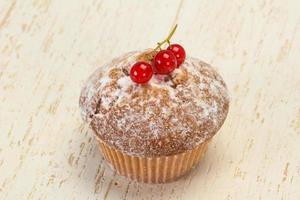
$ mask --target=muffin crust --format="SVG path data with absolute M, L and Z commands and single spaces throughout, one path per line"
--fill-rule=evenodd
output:
M 164 156 L 177 154 L 193 148 L 211 138 L 219 129 L 222 125 L 227 115 L 229 106 L 229 100 L 226 86 L 220 75 L 209 65 L 195 58 L 187 58 L 183 64 L 169 75 L 154 75 L 148 84 L 144 85 L 139 85 L 131 81 L 129 73 L 131 67 L 141 56 L 145 51 L 130 52 L 97 69 L 88 79 L 81 93 L 79 102 L 82 112 L 83 119 L 88 123 L 100 140 L 122 152 L 131 155 L 145 157 Z

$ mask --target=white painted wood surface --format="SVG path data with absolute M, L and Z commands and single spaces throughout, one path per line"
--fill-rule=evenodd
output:
M 300 199 L 300 4 L 300 0 L 254 0 L 250 1 L 232 0 L 207 0 L 195 1 L 189 0 L 145 1 L 131 0 L 126 1 L 70 0 L 0 0 L 0 199 L 190 199 Z M 162 185 L 139 184 L 118 176 L 107 167 L 98 151 L 96 141 L 86 125 L 81 121 L 78 105 L 79 93 L 84 81 L 96 67 L 125 52 L 155 46 L 156 42 L 164 38 L 174 23 L 178 23 L 179 27 L 173 40 L 184 45 L 188 53 L 214 65 L 223 76 L 228 85 L 231 95 L 231 106 L 228 118 L 222 129 L 214 139 L 205 157 L 197 168 L 188 175 L 176 182 Z

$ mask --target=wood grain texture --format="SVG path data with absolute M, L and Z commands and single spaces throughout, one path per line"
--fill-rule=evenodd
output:
M 256 0 L 250 1 L 230 0 L 204 0 L 200 1 L 184 0 L 149 1 L 85 0 L 62 1 L 58 0 L 7 0 L 0 3 L 0 199 L 196 199 L 300 199 L 300 23 L 300 2 L 296 0 Z M 218 135 L 214 139 L 200 165 L 188 175 L 176 182 L 162 185 L 150 185 L 133 182 L 117 175 L 106 165 L 98 151 L 97 143 L 91 133 L 81 120 L 78 105 L 79 93 L 84 81 L 92 71 L 114 57 L 128 51 L 152 47 L 165 36 L 174 23 L 180 24 L 174 40 L 184 45 L 188 54 L 198 57 L 215 66 L 227 82 L 231 95 L 231 106 L 228 118 Z

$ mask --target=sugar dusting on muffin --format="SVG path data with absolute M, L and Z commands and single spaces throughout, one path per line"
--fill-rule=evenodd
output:
M 156 75 L 145 85 L 140 85 L 132 82 L 127 72 L 128 72 L 137 59 L 144 51 L 127 53 L 126 54 L 114 60 L 110 63 L 98 69 L 91 75 L 82 91 L 80 98 L 80 103 L 83 119 L 88 122 L 99 138 L 107 144 L 130 155 L 142 156 L 159 156 L 176 154 L 193 148 L 210 138 L 216 133 L 223 123 L 227 115 L 229 104 L 228 94 L 224 81 L 212 67 L 205 63 L 195 58 L 187 58 L 180 68 L 175 69 L 170 75 Z

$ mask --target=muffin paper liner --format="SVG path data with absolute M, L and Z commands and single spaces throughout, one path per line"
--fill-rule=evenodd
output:
M 133 156 L 126 154 L 111 147 L 99 140 L 99 148 L 102 153 L 104 157 L 112 166 L 116 171 L 119 174 L 140 182 L 151 183 L 162 183 L 172 181 L 188 172 L 197 164 L 204 154 L 206 152 L 208 144 L 210 140 L 205 141 L 192 150 L 188 150 L 185 152 L 173 155 L 168 156 L 150 157 L 141 157 Z

